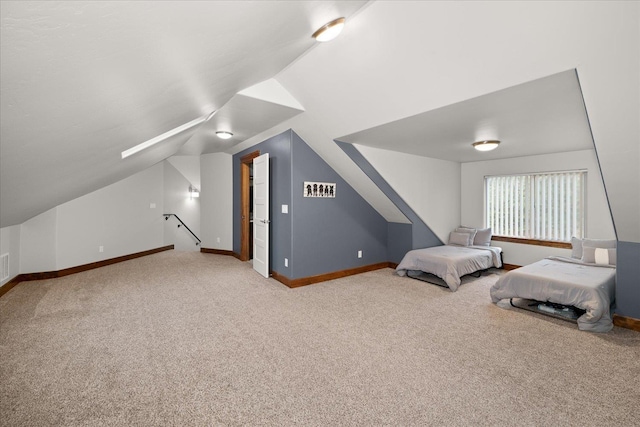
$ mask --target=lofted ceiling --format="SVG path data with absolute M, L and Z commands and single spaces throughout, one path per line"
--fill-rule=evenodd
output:
M 217 110 L 211 118 L 201 125 L 182 147 L 175 153 L 178 155 L 197 155 L 225 151 L 243 141 L 257 134 L 289 119 L 303 112 L 303 108 L 276 80 L 272 79 L 239 92 L 230 99 L 221 109 Z M 218 131 L 233 133 L 230 139 L 221 139 L 216 135 Z
M 291 127 L 389 222 L 403 222 L 403 214 L 333 141 L 338 140 L 424 156 L 463 162 L 593 148 L 592 132 L 619 238 L 640 242 L 638 161 L 638 5 L 632 2 L 551 2 L 279 1 L 163 1 L 159 2 L 73 1 L 2 1 L 0 8 L 0 227 L 18 224 L 53 207 L 113 183 L 175 155 L 195 155 L 220 151 L 234 154 Z M 122 161 L 121 152 L 213 111 L 212 119 Z M 316 44 L 310 36 L 316 28 L 338 16 L 345 16 L 348 23 L 340 37 L 331 43 Z M 469 144 L 486 137 L 501 139 L 502 145 L 491 153 L 476 153 Z M 216 130 L 230 130 L 235 136 L 226 142 L 215 137 Z
M 366 1 L 164 1 L 160 2 L 70 1 L 1 1 L 0 63 L 0 227 L 17 224 L 60 204 L 118 181 L 175 154 L 200 154 L 229 148 L 213 136 L 216 125 L 232 125 L 235 138 L 226 144 L 234 144 L 298 113 L 300 109 L 236 93 L 273 77 L 316 44 L 311 35 L 318 27 L 339 16 L 351 17 Z M 213 122 L 183 132 L 149 149 L 122 160 L 121 152 L 216 110 Z M 247 116 L 256 119 L 247 125 Z
M 456 162 L 470 162 L 593 149 L 593 142 L 578 80 L 575 70 L 570 70 L 494 92 L 337 138 L 343 142 L 356 144 Z M 491 152 L 480 152 L 471 148 L 471 143 L 483 140 L 501 140 L 499 147 Z

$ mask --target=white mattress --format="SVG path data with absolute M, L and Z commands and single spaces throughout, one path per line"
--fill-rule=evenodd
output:
M 612 329 L 611 306 L 615 298 L 615 266 L 588 264 L 572 258 L 556 257 L 550 257 L 537 262 L 511 271 L 503 275 L 490 289 L 491 300 L 495 303 L 503 299 L 516 298 L 523 298 L 574 306 L 587 311 L 577 319 L 579 329 L 596 332 L 606 332 Z
M 446 284 L 452 291 L 456 291 L 460 285 L 462 276 L 493 267 L 501 268 L 501 248 L 484 246 L 466 246 L 444 245 L 409 251 L 403 258 L 395 271 L 403 277 L 410 270 L 421 271 L 435 275 L 443 279 Z

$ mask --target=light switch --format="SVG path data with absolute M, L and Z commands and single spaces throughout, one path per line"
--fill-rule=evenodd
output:
M 288 205 L 284 204 L 282 206 L 282 213 L 283 213 L 287 214 L 288 212 Z

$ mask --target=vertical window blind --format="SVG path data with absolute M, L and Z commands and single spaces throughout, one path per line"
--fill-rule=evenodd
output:
M 565 242 L 570 242 L 572 236 L 582 238 L 585 230 L 585 201 L 586 171 L 571 171 L 565 172 L 502 176 L 485 176 L 486 218 L 487 227 L 491 227 L 494 235 L 508 237 Z

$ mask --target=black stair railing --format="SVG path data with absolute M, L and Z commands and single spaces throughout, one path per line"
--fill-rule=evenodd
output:
M 165 220 L 169 220 L 169 217 L 173 216 L 181 223 L 176 226 L 179 228 L 182 226 L 197 240 L 196 245 L 196 246 L 200 245 L 201 241 L 185 223 L 175 214 L 170 213 L 172 214 L 163 214 L 164 218 L 165 216 Z

